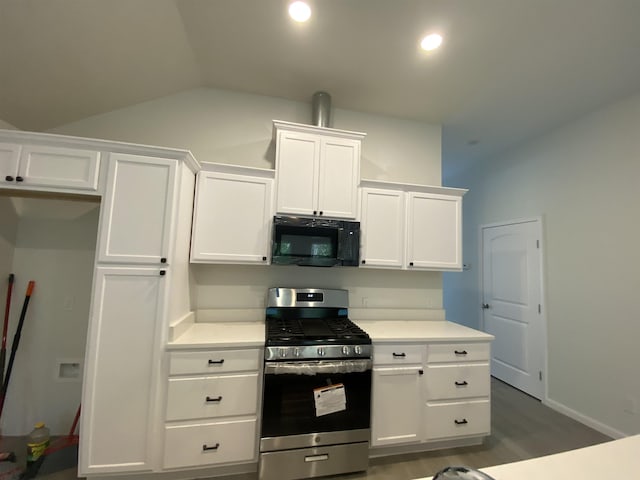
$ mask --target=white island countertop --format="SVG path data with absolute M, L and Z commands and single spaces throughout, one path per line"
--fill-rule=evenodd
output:
M 527 480 L 532 479 L 555 480 L 599 480 L 616 478 L 627 479 L 635 479 L 640 478 L 640 434 L 621 439 L 579 449 L 537 458 L 501 465 L 479 469 L 497 480 Z
M 449 341 L 490 341 L 495 337 L 486 333 L 448 321 L 424 321 L 412 320 L 406 321 L 394 320 L 390 321 L 378 320 L 355 321 L 355 323 L 368 334 L 374 343 L 396 342 Z

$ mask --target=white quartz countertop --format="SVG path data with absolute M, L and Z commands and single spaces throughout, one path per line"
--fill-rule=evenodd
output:
M 633 436 L 592 446 L 552 455 L 496 466 L 480 469 L 485 473 L 497 480 L 520 480 L 525 479 L 568 480 L 574 479 L 585 480 L 598 480 L 614 478 L 635 479 L 640 477 L 640 435 Z
M 430 341 L 491 341 L 494 337 L 486 333 L 448 321 L 419 321 L 415 320 L 405 321 L 392 321 L 376 320 L 374 321 L 355 321 L 358 326 L 368 333 L 374 343 L 395 342 Z
M 215 348 L 228 347 L 260 347 L 264 346 L 265 340 L 265 326 L 264 322 L 243 322 L 236 321 L 232 322 L 211 322 L 193 323 L 189 325 L 182 334 L 167 344 L 167 349 L 171 350 L 182 349 L 211 347 Z

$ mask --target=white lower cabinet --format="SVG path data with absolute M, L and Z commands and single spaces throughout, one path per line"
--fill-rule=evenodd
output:
M 93 314 L 88 333 L 81 428 L 80 435 L 82 439 L 78 468 L 82 476 L 101 473 L 152 471 L 153 441 L 153 424 L 156 414 L 153 395 L 159 360 L 156 347 L 158 340 L 158 317 L 161 316 L 166 280 L 158 268 L 97 267 L 95 276 Z
M 233 421 L 226 421 L 202 423 L 194 425 L 169 425 L 165 427 L 164 467 L 168 469 L 210 465 L 215 464 L 225 464 L 252 460 L 255 455 L 256 418 Z
M 434 343 L 425 344 L 407 343 L 374 345 L 373 387 L 372 394 L 372 428 L 371 446 L 375 448 L 389 446 L 414 446 L 436 441 L 451 440 L 477 439 L 490 433 L 490 373 L 489 369 L 490 347 L 489 342 L 447 343 Z
M 256 348 L 241 349 L 169 352 L 169 373 L 165 422 L 165 438 L 163 468 L 168 469 L 210 466 L 224 466 L 257 461 L 258 424 L 261 383 L 260 359 L 263 355 L 262 349 Z

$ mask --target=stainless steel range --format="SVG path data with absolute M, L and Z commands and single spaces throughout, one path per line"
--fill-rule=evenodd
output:
M 268 294 L 266 318 L 266 334 L 264 390 L 260 450 L 259 480 L 289 480 L 367 470 L 370 432 L 371 361 L 372 346 L 369 336 L 348 318 L 348 294 L 347 290 L 272 288 Z

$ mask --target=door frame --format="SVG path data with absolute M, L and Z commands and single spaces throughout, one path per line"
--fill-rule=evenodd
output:
M 543 216 L 528 217 L 505 221 L 496 222 L 484 224 L 480 224 L 478 228 L 478 243 L 479 247 L 478 258 L 478 281 L 480 287 L 478 293 L 477 305 L 479 306 L 479 322 L 480 330 L 485 331 L 484 318 L 483 311 L 480 307 L 483 301 L 484 287 L 484 241 L 483 230 L 487 228 L 506 226 L 518 224 L 536 222 L 539 242 L 540 260 L 539 264 L 540 294 L 540 298 L 541 310 L 539 316 L 541 323 L 541 332 L 543 363 L 542 361 L 543 389 L 541 397 L 542 403 L 547 404 L 549 400 L 548 393 L 548 345 L 547 312 L 545 270 L 546 259 L 544 245 L 545 247 L 544 236 L 545 228 Z

